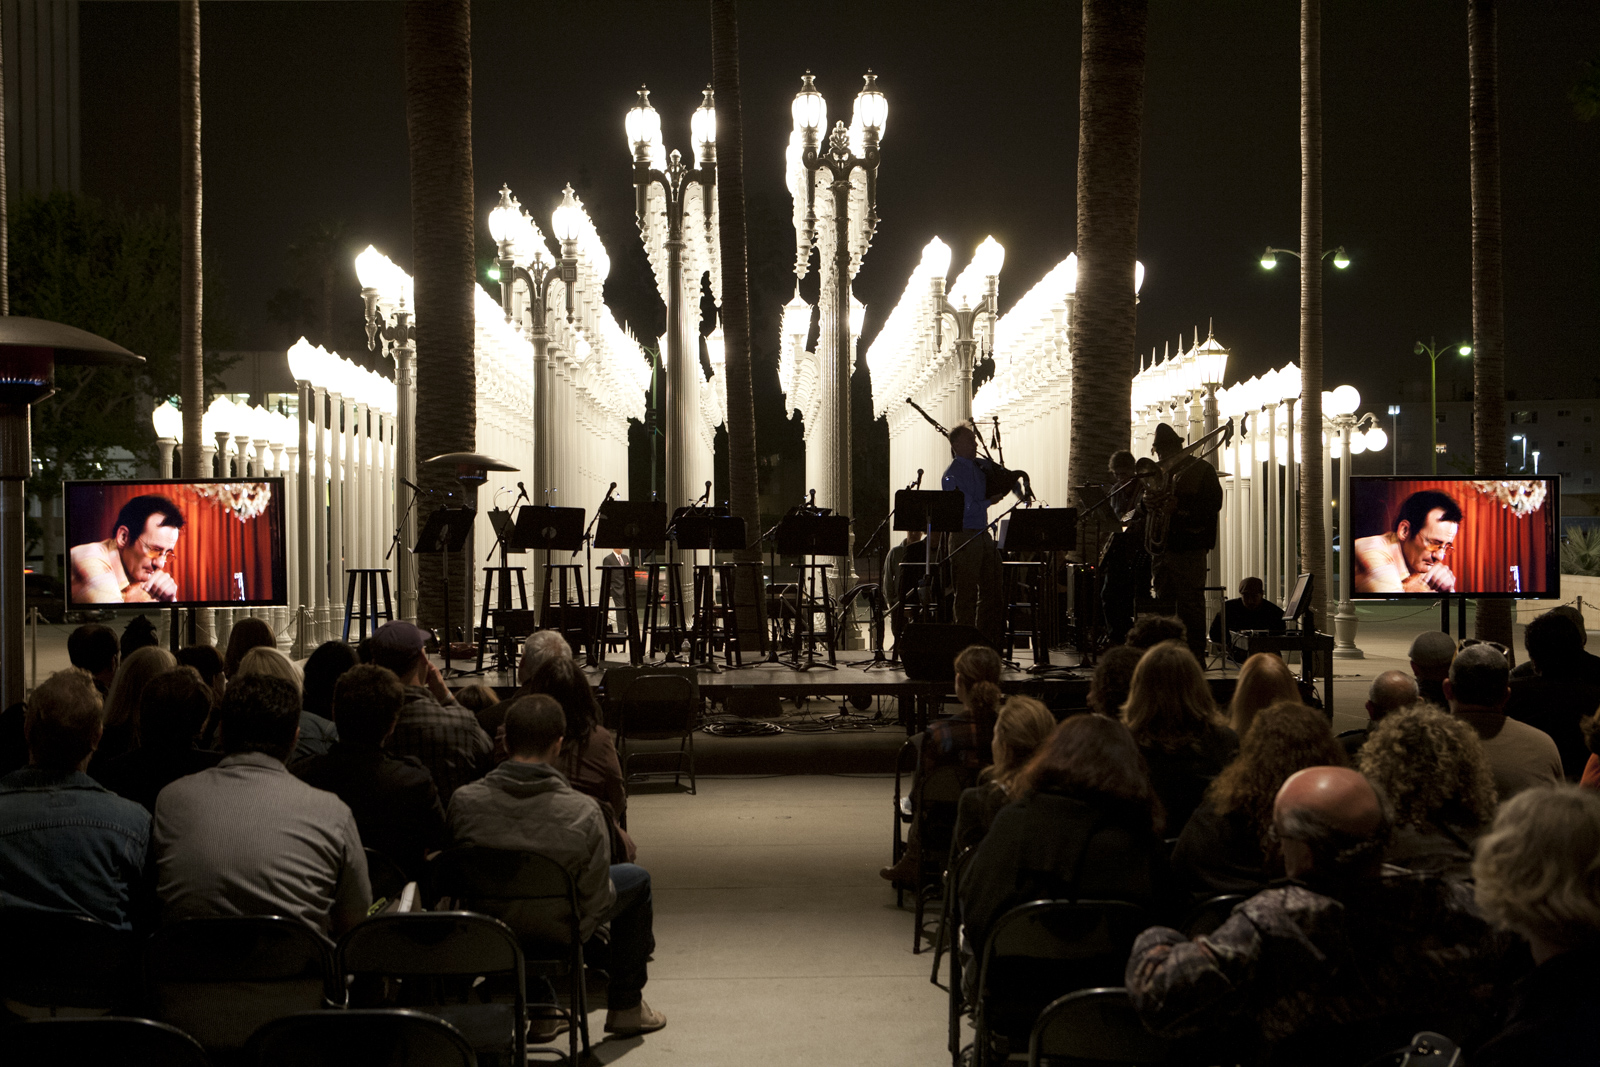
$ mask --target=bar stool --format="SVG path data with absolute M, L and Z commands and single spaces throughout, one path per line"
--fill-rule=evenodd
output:
M 539 612 L 540 625 L 546 629 L 556 628 L 575 648 L 580 643 L 592 654 L 593 627 L 589 625 L 589 613 L 584 591 L 582 565 L 546 563 Z M 551 596 L 553 579 L 557 589 L 557 602 L 552 605 Z M 569 625 L 574 608 L 578 619 L 577 625 Z M 571 640 L 574 632 L 582 638 L 581 643 Z M 552 624 L 552 606 L 554 610 L 555 620 Z
M 1032 649 L 1037 663 L 1044 634 L 1040 613 L 1039 594 L 1044 563 L 1038 561 L 1003 561 L 1003 586 L 1006 608 L 1003 658 L 1010 662 L 1018 638 L 1027 638 Z M 1026 625 L 1019 624 L 1019 617 L 1026 611 Z
M 836 643 L 834 625 L 834 603 L 829 588 L 828 573 L 832 565 L 827 563 L 803 562 L 797 564 L 796 601 L 796 615 L 794 638 L 794 653 L 797 665 L 804 647 L 808 666 L 815 660 L 815 643 L 819 640 L 814 617 L 820 612 L 824 619 L 824 629 L 820 639 L 826 643 L 828 665 L 836 665 Z
M 631 564 L 615 565 L 601 564 L 600 569 L 601 592 L 598 599 L 602 615 L 600 623 L 596 629 L 597 634 L 604 634 L 611 609 L 610 594 L 614 580 L 613 575 L 620 575 L 625 593 L 623 607 L 625 633 L 631 666 L 642 666 L 643 658 L 636 584 L 636 568 Z
M 511 584 L 514 575 L 520 610 L 527 612 L 528 602 L 524 581 L 525 567 L 502 566 L 483 568 L 484 581 L 480 633 L 486 635 L 496 633 L 489 627 L 492 612 L 513 610 Z M 507 669 L 506 633 L 496 634 L 496 669 Z M 483 637 L 478 642 L 477 670 L 482 671 L 489 638 Z M 514 649 L 508 657 L 514 666 L 515 655 Z M 498 602 L 494 597 L 498 592 Z
M 389 571 L 385 568 L 347 568 L 348 579 L 342 635 L 342 641 L 349 643 L 352 619 L 358 620 L 359 641 L 368 637 L 368 623 L 374 633 L 381 624 L 379 620 L 392 621 L 394 617 L 389 582 Z M 381 611 L 379 604 L 380 588 L 382 599 Z
M 737 605 L 737 562 L 697 564 L 694 571 L 694 624 L 691 662 L 715 664 L 715 641 L 721 639 L 725 664 L 730 667 L 742 667 L 742 649 L 740 644 Z
M 689 634 L 679 577 L 682 563 L 653 561 L 643 565 L 647 570 L 646 607 L 644 626 L 644 637 L 649 643 L 649 655 L 656 656 L 661 652 L 665 633 L 665 663 L 677 662 L 680 646 Z M 664 624 L 662 618 L 663 573 L 666 577 Z

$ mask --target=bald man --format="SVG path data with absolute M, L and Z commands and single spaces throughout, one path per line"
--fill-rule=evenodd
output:
M 1420 696 L 1416 679 L 1405 671 L 1391 670 L 1381 673 L 1371 684 L 1366 705 L 1369 721 L 1366 727 L 1341 734 L 1338 739 L 1352 762 L 1370 734 L 1372 726 L 1389 714 L 1419 702 Z
M 1288 879 L 1245 900 L 1216 932 L 1190 940 L 1177 930 L 1154 926 L 1136 939 L 1124 977 L 1133 1004 L 1150 1030 L 1170 1038 L 1200 1036 L 1257 1045 L 1271 1062 L 1361 1062 L 1408 1041 L 1411 1033 L 1389 1033 L 1382 1021 L 1405 1017 L 1490 1016 L 1495 983 L 1512 976 L 1523 957 L 1514 937 L 1492 930 L 1476 913 L 1470 887 L 1383 864 L 1380 859 L 1391 832 L 1391 809 L 1382 794 L 1354 769 L 1322 766 L 1305 769 L 1286 779 L 1274 802 L 1274 825 Z M 1401 1029 L 1416 1029 L 1407 1017 Z

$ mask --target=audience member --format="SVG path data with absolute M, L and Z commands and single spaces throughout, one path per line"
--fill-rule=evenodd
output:
M 554 698 L 539 695 L 517 698 L 507 710 L 504 723 L 511 756 L 481 780 L 462 785 L 449 804 L 449 826 L 458 844 L 538 852 L 562 864 L 572 875 L 579 895 L 580 931 L 587 942 L 602 923 L 610 926 L 607 1032 L 629 1035 L 656 1031 L 667 1025 L 665 1016 L 646 1005 L 641 994 L 647 979 L 647 962 L 654 947 L 650 873 L 635 864 L 613 864 L 605 817 L 595 799 L 575 791 L 556 767 L 567 726 L 567 714 Z M 563 1026 L 535 1022 L 535 1038 L 549 1039 Z M 542 978 L 544 997 L 530 990 L 530 997 L 554 1004 L 554 992 Z
M 1521 677 L 1512 676 L 1506 714 L 1512 719 L 1540 729 L 1550 736 L 1560 752 L 1565 778 L 1578 781 L 1590 754 L 1580 724 L 1600 706 L 1600 682 L 1586 675 L 1587 659 L 1595 658 L 1584 651 L 1584 634 L 1566 615 L 1553 610 L 1532 619 L 1525 628 L 1524 646 L 1534 671 Z
M 1106 649 L 1097 659 L 1086 700 L 1091 711 L 1116 718 L 1127 699 L 1134 671 L 1143 655 L 1143 650 L 1127 645 L 1117 645 Z
M 68 657 L 71 665 L 87 672 L 93 677 L 95 686 L 103 698 L 107 695 L 120 659 L 120 650 L 117 635 L 109 627 L 96 623 L 87 623 L 76 628 L 69 636 L 67 642 Z
M 1575 605 L 1564 604 L 1553 608 L 1547 613 L 1568 619 L 1576 630 L 1580 638 L 1580 646 L 1586 649 L 1587 643 L 1587 629 L 1583 614 Z M 1586 683 L 1600 685 L 1600 657 L 1584 650 L 1579 657 L 1578 673 Z M 1535 664 L 1529 659 L 1513 666 L 1510 677 L 1512 681 L 1538 673 Z
M 998 652 L 986 645 L 971 645 L 958 654 L 954 662 L 954 688 L 962 708 L 953 716 L 934 720 L 915 741 L 918 746 L 918 757 L 911 788 L 911 803 L 914 811 L 920 802 L 920 784 L 941 767 L 954 767 L 961 776 L 963 789 L 977 785 L 979 772 L 992 762 L 992 735 L 1002 696 L 999 684 L 1002 664 Z M 879 876 L 901 887 L 912 887 L 921 863 L 922 845 L 914 823 L 903 854 L 894 865 L 880 869 Z
M 179 665 L 193 667 L 206 682 L 211 690 L 213 707 L 219 705 L 225 691 L 227 678 L 223 657 L 214 646 L 209 643 L 182 647 L 174 653 L 176 659 Z
M 527 695 L 533 695 L 536 691 L 529 686 L 529 681 L 537 670 L 550 660 L 559 658 L 572 659 L 572 648 L 560 631 L 554 630 L 538 630 L 525 639 L 518 665 L 519 689 L 507 700 L 494 703 L 483 709 L 471 708 L 485 732 L 492 738 L 497 736 L 510 700 Z M 495 758 L 499 761 L 504 758 L 504 750 L 497 746 Z M 456 698 L 465 705 L 459 692 Z
M 1600 980 L 1593 965 L 1595 945 L 1600 944 L 1600 798 L 1569 786 L 1528 789 L 1502 806 L 1490 831 L 1480 840 L 1473 868 L 1477 903 L 1489 920 L 1527 939 L 1537 967 L 1513 985 L 1500 1033 L 1471 1056 L 1473 1067 L 1505 1067 L 1592 1062 L 1595 1055 L 1595 1005 L 1600 1002 Z
M 1148 766 L 1150 781 L 1164 808 L 1168 833 L 1179 834 L 1210 784 L 1239 751 L 1239 736 L 1222 721 L 1198 662 L 1183 642 L 1170 639 L 1146 651 L 1134 673 L 1130 694 L 1122 715 Z
M 1536 728 L 1506 717 L 1509 665 L 1499 650 L 1481 643 L 1464 648 L 1452 662 L 1444 690 L 1451 712 L 1472 727 L 1482 741 L 1485 756 L 1494 776 L 1499 799 L 1503 801 L 1523 789 L 1535 785 L 1554 784 L 1562 780 L 1563 768 L 1559 752 L 1549 735 Z
M 1353 730 L 1341 735 L 1339 739 L 1349 760 L 1353 763 L 1357 754 L 1366 742 L 1376 724 L 1394 712 L 1417 704 L 1422 700 L 1415 677 L 1400 670 L 1389 670 L 1378 675 L 1371 684 L 1365 706 L 1368 716 L 1367 724 L 1358 730 Z
M 1264 581 L 1258 577 L 1246 577 L 1239 583 L 1239 598 L 1227 599 L 1222 610 L 1213 619 L 1210 629 L 1211 641 L 1228 648 L 1230 657 L 1236 662 L 1243 663 L 1246 659 L 1245 653 L 1233 649 L 1226 634 L 1243 631 L 1266 631 L 1281 634 L 1285 629 L 1282 607 L 1266 599 Z
M 1154 910 L 1164 910 L 1171 902 L 1161 840 L 1162 812 L 1131 734 L 1121 722 L 1103 716 L 1083 715 L 1066 719 L 1046 740 L 1013 784 L 1017 800 L 1001 809 L 962 876 L 959 891 L 966 936 L 975 958 L 980 959 L 989 929 L 1010 908 L 1035 899 L 1123 900 Z
M 236 680 L 248 676 L 268 676 L 278 678 L 293 684 L 303 703 L 303 678 L 300 668 L 274 647 L 258 646 L 247 650 L 232 677 Z M 302 709 L 296 746 L 287 762 L 325 754 L 338 738 L 337 728 L 330 720 Z
M 1288 666 L 1280 656 L 1274 653 L 1255 653 L 1245 660 L 1238 675 L 1228 710 L 1229 725 L 1242 740 L 1247 733 L 1258 712 L 1274 704 L 1285 701 L 1302 703 L 1298 684 Z
M 1187 629 L 1182 620 L 1174 616 L 1145 615 L 1138 618 L 1129 630 L 1125 643 L 1129 646 L 1144 651 L 1166 641 L 1175 640 L 1182 643 L 1187 641 Z
M 1421 699 L 1442 708 L 1448 707 L 1448 702 L 1444 694 L 1443 685 L 1457 651 L 1456 642 L 1446 633 L 1436 630 L 1422 632 L 1412 642 L 1408 654 L 1411 671 L 1417 683 Z
M 483 775 L 491 765 L 492 742 L 472 714 L 454 700 L 437 669 L 423 651 L 431 634 L 409 623 L 395 620 L 379 628 L 373 636 L 373 662 L 394 672 L 406 688 L 406 701 L 387 747 L 395 755 L 415 757 L 431 773 L 442 802 L 448 805 L 450 797 L 458 787 Z
M 1473 910 L 1470 887 L 1428 875 L 1382 866 L 1391 824 L 1387 801 L 1362 775 L 1348 768 L 1314 766 L 1287 778 L 1274 805 L 1274 824 L 1290 883 L 1257 892 L 1213 933 L 1190 940 L 1177 930 L 1156 926 L 1138 936 L 1124 977 L 1133 1004 L 1147 1027 L 1164 1037 L 1253 1038 L 1264 1045 L 1238 1061 L 1312 1065 L 1361 1063 L 1410 1039 L 1417 1022 L 1491 1012 L 1496 982 L 1509 974 L 1520 959 L 1511 938 L 1493 933 Z
M 0 778 L 0 907 L 85 915 L 124 930 L 132 928 L 149 849 L 151 820 L 149 812 L 97 784 L 85 771 L 102 733 L 101 699 L 88 672 L 75 668 L 56 672 L 36 688 L 27 707 L 25 726 L 30 765 Z
M 475 683 L 463 687 L 454 693 L 457 702 L 481 719 L 482 712 L 500 702 L 500 697 L 492 687 L 481 683 Z
M 235 677 L 245 654 L 257 647 L 277 648 L 276 636 L 270 625 L 263 620 L 251 616 L 247 616 L 236 621 L 231 629 L 224 656 L 226 673 L 230 679 Z
M 160 641 L 154 625 L 147 616 L 137 615 L 124 628 L 119 643 L 120 657 L 125 660 L 134 652 L 142 648 L 159 646 Z
M 140 747 L 106 762 L 94 775 L 106 787 L 153 813 L 159 791 L 176 779 L 215 766 L 221 755 L 198 748 L 196 743 L 212 711 L 211 690 L 192 667 L 178 666 L 155 677 L 144 687 L 139 710 Z
M 104 703 L 104 731 L 92 761 L 92 771 L 97 772 L 110 760 L 139 746 L 139 713 L 143 691 L 147 684 L 157 676 L 174 668 L 177 663 L 172 654 L 156 646 L 145 646 L 123 656 Z
M 156 802 L 153 837 L 158 876 L 157 890 L 164 920 L 227 915 L 285 915 L 337 937 L 365 916 L 371 896 L 363 846 L 349 807 L 334 794 L 311 787 L 290 774 L 283 763 L 294 749 L 301 714 L 299 689 L 287 680 L 269 675 L 241 673 L 230 685 L 220 710 L 219 737 L 224 756 L 216 767 L 179 779 L 163 789 Z
M 426 855 L 448 845 L 443 809 L 429 771 L 413 758 L 396 756 L 383 749 L 398 720 L 407 692 L 393 672 L 375 665 L 359 665 L 343 673 L 335 684 L 332 710 L 340 736 L 327 753 L 292 762 L 289 771 L 314 787 L 332 792 L 349 806 L 364 846 L 378 851 L 397 863 L 411 879 L 421 878 Z
M 1000 809 L 1014 798 L 1012 788 L 1014 781 L 1048 737 L 1057 727 L 1056 721 L 1044 704 L 1034 698 L 1017 695 L 1006 699 L 997 716 L 992 743 L 994 763 L 980 772 L 978 786 L 964 790 L 960 796 L 954 836 L 954 852 L 976 846 L 988 831 Z
M 1282 874 L 1282 861 L 1273 833 L 1273 807 L 1280 787 L 1289 776 L 1307 767 L 1345 764 L 1344 752 L 1333 736 L 1326 716 L 1290 698 L 1263 709 L 1241 741 L 1239 756 L 1219 774 L 1179 836 L 1172 857 L 1173 871 L 1183 886 L 1202 898 L 1225 893 L 1254 893 Z
M 1385 859 L 1396 865 L 1449 877 L 1468 877 L 1472 860 L 1472 844 L 1494 816 L 1497 800 L 1495 781 L 1476 732 L 1461 719 L 1431 705 L 1423 704 L 1387 716 L 1375 725 L 1359 757 L 1359 769 L 1387 795 L 1393 807 L 1395 828 Z
M 319 645 L 305 661 L 302 667 L 303 679 L 303 709 L 319 717 L 326 722 L 332 722 L 335 686 L 339 678 L 359 662 L 354 649 L 342 641 L 330 640 Z

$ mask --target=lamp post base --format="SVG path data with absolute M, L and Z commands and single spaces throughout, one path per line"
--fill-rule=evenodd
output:
M 1334 626 L 1335 646 L 1332 653 L 1335 659 L 1364 659 L 1364 652 L 1354 644 L 1358 625 L 1358 620 L 1352 603 L 1347 600 L 1339 601 L 1337 612 L 1334 617 Z

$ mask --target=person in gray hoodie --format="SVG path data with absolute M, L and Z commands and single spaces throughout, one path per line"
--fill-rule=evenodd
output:
M 601 923 L 610 923 L 607 1032 L 634 1035 L 660 1030 L 667 1018 L 643 1002 L 648 959 L 654 948 L 651 884 L 648 871 L 634 863 L 611 864 L 607 821 L 596 800 L 574 790 L 553 764 L 561 750 L 567 720 L 560 704 L 548 695 L 533 695 L 512 700 L 503 721 L 510 757 L 483 778 L 457 788 L 449 804 L 448 823 L 457 844 L 537 852 L 563 865 L 573 875 L 579 898 L 580 932 L 587 943 Z M 566 1027 L 544 1024 L 536 1036 L 547 1041 Z M 554 992 L 545 981 L 547 1003 L 554 1003 Z

